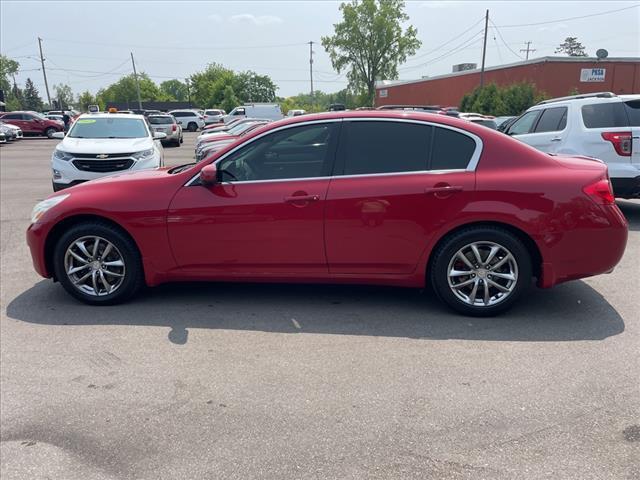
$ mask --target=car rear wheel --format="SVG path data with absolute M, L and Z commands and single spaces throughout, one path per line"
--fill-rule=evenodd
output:
M 189 122 L 187 127 L 188 131 L 192 132 L 196 132 L 198 128 L 197 124 L 193 122 Z
M 515 236 L 506 230 L 495 227 L 472 227 L 458 232 L 445 240 L 434 253 L 431 265 L 430 280 L 438 297 L 453 309 L 466 315 L 477 316 L 492 316 L 503 312 L 510 308 L 530 285 L 532 276 L 531 257 L 523 243 Z
M 54 133 L 56 133 L 56 130 L 53 128 L 49 127 L 44 131 L 44 135 L 51 139 L 52 138 Z
M 123 302 L 137 293 L 143 285 L 143 271 L 140 255 L 133 241 L 117 227 L 101 222 L 90 222 L 73 226 L 61 236 L 55 247 L 53 260 L 56 277 L 68 293 L 79 300 L 92 305 L 109 305 Z

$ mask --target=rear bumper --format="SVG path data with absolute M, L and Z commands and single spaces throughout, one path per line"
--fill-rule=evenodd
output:
M 611 181 L 613 188 L 615 196 L 619 198 L 640 198 L 640 176 L 636 176 L 635 178 L 611 178 Z
M 612 272 L 623 256 L 626 247 L 628 234 L 628 222 L 617 206 L 613 205 L 608 205 L 600 207 L 605 215 L 596 217 L 598 222 L 590 228 L 577 228 L 566 231 L 560 237 L 548 236 L 552 246 L 543 255 L 540 278 L 537 284 L 543 288 L 548 288 L 563 282 Z

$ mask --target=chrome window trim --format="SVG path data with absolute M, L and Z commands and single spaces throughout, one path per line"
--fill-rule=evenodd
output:
M 427 170 L 403 172 L 392 172 L 346 175 L 337 175 L 314 177 L 309 177 L 286 179 L 276 179 L 230 182 L 222 182 L 228 184 L 237 184 L 279 182 L 338 178 L 349 178 L 417 174 L 439 174 L 455 172 L 471 172 L 475 171 L 479 162 L 483 149 L 483 142 L 481 138 L 475 134 L 460 128 L 434 122 L 411 119 L 397 118 L 359 117 L 343 117 L 339 118 L 314 120 L 284 125 L 267 131 L 249 140 L 238 145 L 212 163 L 217 163 L 221 161 L 238 150 L 265 136 L 285 129 L 317 124 L 341 122 L 346 121 L 376 121 L 410 123 L 425 125 L 449 129 L 467 136 L 473 139 L 476 144 L 476 148 L 468 164 L 466 169 L 453 169 Z M 184 186 L 192 186 L 197 181 L 200 171 L 184 184 Z

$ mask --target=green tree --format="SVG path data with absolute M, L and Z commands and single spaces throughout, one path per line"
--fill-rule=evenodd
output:
M 251 71 L 247 71 L 235 75 L 233 86 L 234 91 L 241 102 L 272 102 L 275 100 L 277 87 L 268 75 L 259 75 Z
M 53 86 L 54 96 L 59 105 L 59 109 L 68 110 L 74 102 L 74 98 L 73 93 L 70 86 L 65 84 L 58 84 Z
M 20 89 L 16 86 L 12 86 L 13 75 L 19 71 L 19 64 L 18 62 L 3 55 L 0 55 L 0 89 L 4 90 L 7 110 L 19 110 L 22 108 L 21 95 Z
M 88 111 L 88 106 L 98 104 L 96 97 L 92 95 L 88 90 L 78 96 L 78 104 L 80 109 L 85 112 Z
M 580 57 L 586 57 L 587 55 L 585 48 L 577 39 L 577 37 L 567 37 L 564 42 L 560 44 L 558 48 L 556 48 L 555 53 L 564 53 L 569 56 Z
M 170 101 L 187 101 L 188 97 L 188 91 L 186 83 L 180 81 L 176 79 L 171 80 L 163 81 L 159 87 L 162 94 Z
M 208 65 L 204 71 L 192 74 L 190 78 L 191 98 L 193 104 L 203 108 L 221 107 L 221 103 L 225 97 L 224 93 L 225 87 L 233 85 L 234 72 L 219 64 L 213 63 Z
M 107 103 L 114 102 L 123 102 L 129 104 L 131 108 L 136 108 L 138 99 L 137 94 L 136 83 L 134 75 L 130 74 L 121 78 L 116 82 L 97 92 L 97 99 L 100 104 L 106 106 Z M 157 85 L 150 79 L 146 73 L 139 73 L 138 78 L 140 86 L 140 95 L 142 101 L 153 101 L 162 100 L 163 97 Z
M 223 96 L 221 101 L 219 104 L 221 108 L 228 112 L 229 112 L 238 105 L 240 101 L 236 95 L 231 85 L 227 85 L 223 91 Z
M 27 78 L 23 92 L 22 106 L 25 110 L 40 111 L 43 109 L 43 101 L 40 96 L 38 91 L 30 78 Z
M 478 87 L 471 92 L 464 95 L 460 104 L 460 111 L 465 112 L 473 112 L 488 115 L 518 115 L 533 105 L 546 98 L 546 93 L 537 91 L 534 84 L 523 82 L 502 87 L 492 84 L 487 85 L 482 88 Z
M 373 105 L 375 97 L 375 81 L 382 79 L 394 79 L 398 76 L 397 67 L 420 48 L 422 42 L 417 39 L 417 30 L 411 25 L 403 33 L 402 26 L 409 18 L 404 12 L 404 2 L 400 0 L 353 0 L 349 3 L 341 3 L 340 8 L 343 17 L 341 22 L 334 25 L 334 35 L 322 37 L 321 42 L 330 57 L 333 67 L 338 73 L 348 69 L 347 78 L 352 89 L 366 92 L 367 105 Z

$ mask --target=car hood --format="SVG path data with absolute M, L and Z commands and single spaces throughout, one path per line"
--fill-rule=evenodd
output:
M 153 147 L 153 140 L 147 137 L 143 138 L 125 139 L 88 139 L 65 137 L 58 147 L 62 151 L 74 153 L 85 153 L 89 154 L 98 153 L 110 154 L 115 153 L 131 153 L 148 149 Z

